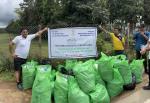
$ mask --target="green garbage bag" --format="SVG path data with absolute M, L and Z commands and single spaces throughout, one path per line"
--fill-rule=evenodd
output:
M 51 94 L 53 82 L 50 80 L 51 72 L 51 66 L 49 65 L 39 65 L 41 66 L 37 66 L 37 72 L 33 87 L 32 92 L 32 96 L 31 103 L 51 103 Z
M 91 103 L 110 103 L 110 98 L 106 89 L 103 85 L 99 84 L 97 84 L 94 92 L 90 93 L 91 101 Z M 77 102 L 76 101 L 76 103 L 77 103 Z
M 73 77 L 69 77 L 69 82 L 68 80 L 69 84 L 68 99 L 68 103 L 90 103 L 90 100 L 88 95 L 87 95 L 82 91 L 80 89 L 75 78 Z
M 113 80 L 108 82 L 106 87 L 107 87 L 108 92 L 110 96 L 110 97 L 114 97 L 120 94 L 123 90 L 123 86 L 124 82 L 121 75 L 118 70 L 119 69 L 114 68 L 114 79 Z
M 32 88 L 35 78 L 35 74 L 37 63 L 33 61 L 29 62 L 27 62 L 27 63 L 22 65 L 22 75 L 23 85 L 23 89 L 28 89 Z
M 57 73 L 56 75 L 56 79 L 54 89 L 54 95 L 55 103 L 68 103 L 68 76 L 66 75 L 60 74 L 62 73 Z
M 107 56 L 102 54 L 102 56 L 99 60 L 95 61 L 99 64 L 98 65 L 99 72 L 103 80 L 108 82 L 112 80 L 114 76 L 113 73 L 113 65 L 114 63 L 113 58 Z
M 118 69 L 124 81 L 124 85 L 130 84 L 132 81 L 132 73 L 129 65 L 128 60 L 121 60 L 123 61 L 119 60 L 115 60 L 117 61 L 114 65 L 115 68 L 119 68 Z
M 95 68 L 95 74 L 96 80 L 96 84 L 100 84 L 105 86 L 105 83 L 102 79 L 98 71 L 98 64 L 96 63 L 94 64 Z
M 95 79 L 96 81 L 94 67 L 95 60 L 89 60 L 84 63 L 81 63 L 76 65 L 73 70 L 74 70 L 74 73 L 77 80 L 78 84 L 82 91 L 83 91 L 88 94 L 89 92 L 93 91 L 94 87 L 95 89 L 95 83 L 96 85 L 95 81 L 96 83 Z
M 130 65 L 130 66 L 132 73 L 134 73 L 136 77 L 136 83 L 138 83 L 142 82 L 142 78 L 143 70 L 144 66 L 143 68 L 143 61 L 145 60 L 133 60 Z
M 67 59 L 66 62 L 65 67 L 67 70 L 72 69 L 73 69 L 76 64 L 77 64 L 77 60 L 75 59 Z

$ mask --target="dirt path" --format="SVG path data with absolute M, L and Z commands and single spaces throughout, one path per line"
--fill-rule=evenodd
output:
M 30 103 L 31 94 L 31 90 L 26 91 L 22 91 L 24 92 L 18 90 L 16 87 L 16 86 L 15 82 L 4 82 L 0 81 L 0 103 Z
M 14 81 L 8 82 L 0 81 L 0 103 L 30 103 L 31 97 L 31 90 L 23 91 L 19 91 L 16 87 L 16 85 Z M 147 77 L 145 74 L 144 77 L 143 82 L 137 85 L 136 89 L 132 91 L 128 91 L 124 92 L 118 96 L 114 98 L 113 98 L 111 103 L 119 103 L 117 102 L 128 97 L 132 95 L 133 94 L 134 94 L 140 90 L 141 90 L 142 86 L 146 84 L 148 80 L 147 81 Z M 128 103 L 130 103 L 129 101 Z

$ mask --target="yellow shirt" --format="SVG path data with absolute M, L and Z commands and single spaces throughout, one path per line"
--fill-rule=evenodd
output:
M 117 37 L 116 37 L 114 33 L 110 33 L 112 39 L 113 45 L 114 50 L 124 50 L 125 39 L 123 38 L 122 37 L 122 41 Z

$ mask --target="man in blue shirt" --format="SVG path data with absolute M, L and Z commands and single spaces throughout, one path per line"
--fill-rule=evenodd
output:
M 135 45 L 136 55 L 136 59 L 144 59 L 144 65 L 145 73 L 148 73 L 147 66 L 147 58 L 146 54 L 141 55 L 140 50 L 141 52 L 142 46 L 143 46 L 147 44 L 150 34 L 149 32 L 146 32 L 144 28 L 146 26 L 143 24 L 141 24 L 138 28 L 139 31 L 138 32 L 134 34 Z

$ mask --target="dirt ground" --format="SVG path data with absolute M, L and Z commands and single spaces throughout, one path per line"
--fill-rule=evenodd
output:
M 23 91 L 19 91 L 16 87 L 16 83 L 14 81 L 10 82 L 11 81 L 8 82 L 0 81 L 0 103 L 30 103 L 31 95 L 31 90 Z
M 30 103 L 31 97 L 31 90 L 23 91 L 19 91 L 16 87 L 16 85 L 14 81 L 10 81 L 8 82 L 4 81 L 0 81 L 0 103 Z M 136 89 L 132 91 L 126 91 L 122 93 L 118 96 L 112 99 L 111 102 L 112 103 L 119 103 L 121 102 L 117 102 L 125 98 L 130 96 L 138 91 L 142 88 L 142 86 L 146 84 L 148 80 L 147 81 L 147 77 L 145 74 L 143 77 L 143 82 L 137 85 Z M 127 102 L 130 103 L 132 102 Z
M 146 96 L 144 95 L 147 95 L 146 91 L 147 92 L 148 92 L 149 98 L 150 100 L 150 91 L 148 91 L 143 90 L 143 88 L 142 90 L 143 86 L 147 85 L 148 81 L 148 76 L 147 75 L 143 75 L 143 82 L 139 84 L 137 84 L 135 90 L 129 91 L 125 91 L 123 92 L 119 95 L 111 100 L 112 102 L 110 103 L 150 103 L 150 102 L 145 102 L 147 98 L 145 98 Z M 145 91 L 146 92 L 140 92 L 139 91 Z M 140 96 L 140 97 L 137 96 L 141 95 Z M 132 98 L 129 98 L 130 97 Z M 136 101 L 133 101 L 134 100 Z

